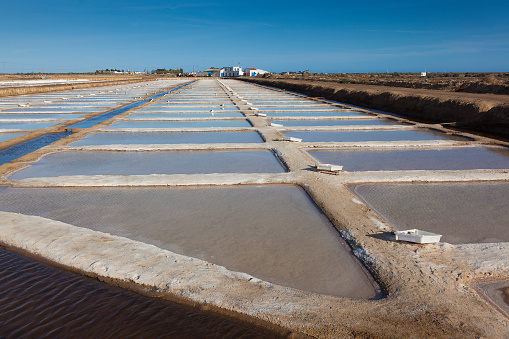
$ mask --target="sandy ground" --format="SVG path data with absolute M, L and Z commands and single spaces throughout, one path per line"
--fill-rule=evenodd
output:
M 0 213 L 2 220 L 0 242 L 44 258 L 61 266 L 128 287 L 160 296 L 251 321 L 290 330 L 292 337 L 311 336 L 323 338 L 354 337 L 395 338 L 409 337 L 506 338 L 509 333 L 509 319 L 493 307 L 474 289 L 473 284 L 484 279 L 509 279 L 509 243 L 473 244 L 452 245 L 447 243 L 420 245 L 396 242 L 390 232 L 394 229 L 346 188 L 351 183 L 374 182 L 508 181 L 508 170 L 360 172 L 333 175 L 311 171 L 314 162 L 301 149 L 332 147 L 353 147 L 342 143 L 327 144 L 293 143 L 284 142 L 278 129 L 268 126 L 264 118 L 255 116 L 248 106 L 225 90 L 267 142 L 255 147 L 272 149 L 290 170 L 286 173 L 265 174 L 152 175 L 146 176 L 92 176 L 45 178 L 14 180 L 3 179 L 0 183 L 17 187 L 76 186 L 125 186 L 136 185 L 169 186 L 275 184 L 295 184 L 303 187 L 322 210 L 352 248 L 353 252 L 370 271 L 383 289 L 386 297 L 376 300 L 360 300 L 322 295 L 278 286 L 241 273 L 228 271 L 223 267 L 180 255 L 146 244 L 37 217 Z M 67 145 L 92 131 L 82 130 L 43 149 L 0 167 L 0 175 L 23 168 L 25 161 L 33 161 L 45 153 L 74 148 Z M 401 142 L 363 143 L 363 147 L 385 147 L 398 148 L 430 146 L 437 147 L 465 144 L 456 140 L 410 144 Z M 188 145 L 138 145 L 120 146 L 113 145 L 105 147 L 82 146 L 81 149 L 122 149 L 128 151 L 148 149 L 186 149 Z M 201 149 L 240 149 L 254 145 L 230 144 L 207 144 L 193 147 Z M 496 140 L 475 136 L 469 144 L 505 144 Z M 97 129 L 107 127 L 111 122 L 98 124 Z

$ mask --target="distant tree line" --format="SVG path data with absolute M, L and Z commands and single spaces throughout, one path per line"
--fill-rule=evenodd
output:
M 159 68 L 151 71 L 152 74 L 180 74 L 184 73 L 182 68 L 178 69 L 168 69 L 168 70 L 163 68 Z
M 109 73 L 120 72 L 124 72 L 123 68 L 122 70 L 116 69 L 106 69 L 104 70 L 98 70 L 94 73 L 98 74 Z

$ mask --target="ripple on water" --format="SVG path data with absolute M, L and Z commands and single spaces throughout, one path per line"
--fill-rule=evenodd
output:
M 0 338 L 30 338 L 113 337 L 122 338 L 131 337 L 212 338 L 277 338 L 277 334 L 249 324 L 205 312 L 169 301 L 147 297 L 82 276 L 58 269 L 0 248 Z

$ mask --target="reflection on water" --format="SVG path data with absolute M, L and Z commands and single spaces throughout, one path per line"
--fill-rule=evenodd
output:
M 259 134 L 255 132 L 166 132 L 137 133 L 135 132 L 105 132 L 103 133 L 92 133 L 77 141 L 70 144 L 70 146 L 104 145 L 121 144 L 125 144 L 129 145 L 136 144 L 192 144 L 215 143 L 259 143 L 263 142 Z
M 252 127 L 247 120 L 208 120 L 200 121 L 194 120 L 192 121 L 128 121 L 116 122 L 111 125 L 108 129 L 118 129 L 141 128 L 198 128 L 221 127 Z
M 352 142 L 375 141 L 408 141 L 431 140 L 466 140 L 466 138 L 450 135 L 432 130 L 420 129 L 414 130 L 390 130 L 368 131 L 312 131 L 290 132 L 285 132 L 286 136 L 300 138 L 305 142 Z
M 279 336 L 267 330 L 238 321 L 203 312 L 196 309 L 161 299 L 151 298 L 72 273 L 58 269 L 0 248 L 0 338 L 125 338 L 129 337 L 162 338 L 274 338 Z
M 15 138 L 19 136 L 25 135 L 24 134 L 14 133 L 0 133 L 0 142 L 1 142 Z
M 64 133 L 56 133 L 46 134 L 41 136 L 19 144 L 0 150 L 0 164 L 3 164 L 39 149 L 65 137 L 69 136 L 72 132 L 68 132 Z
M 165 152 L 160 151 L 152 152 L 103 152 L 99 151 L 85 152 L 66 151 L 47 155 L 29 167 L 14 174 L 10 179 L 18 179 L 34 177 L 54 177 L 68 175 L 139 175 L 162 174 L 190 174 L 213 173 L 280 173 L 285 171 L 271 151 L 233 151 L 229 152 L 213 151 Z
M 437 149 L 422 150 L 424 149 L 408 150 L 364 150 L 360 151 L 352 150 L 324 151 L 310 151 L 309 153 L 315 157 L 321 162 L 342 165 L 346 171 L 374 171 L 415 170 L 463 170 L 486 169 L 509 169 L 509 149 L 502 147 L 473 147 L 471 148 Z
M 336 120 L 330 119 L 321 119 L 307 120 L 301 119 L 303 120 L 275 120 L 271 122 L 273 122 L 281 124 L 285 126 L 345 126 L 368 125 L 403 125 L 405 124 L 394 120 L 384 119 L 340 119 Z
M 305 112 L 286 111 L 276 112 L 263 112 L 269 117 L 276 117 L 280 116 L 285 117 L 314 117 L 323 116 L 332 117 L 336 116 L 340 117 L 361 116 L 370 116 L 364 113 L 345 110 L 341 111 L 337 110 L 339 111 L 327 112 L 328 111 L 316 112 L 311 111 Z
M 223 111 L 219 108 L 217 106 L 209 105 L 210 106 L 198 107 L 182 107 L 168 106 L 156 107 L 148 106 L 138 110 L 138 112 L 145 112 L 143 111 L 152 112 L 163 112 L 180 111 L 185 112 L 200 111 L 207 112 L 210 110 L 214 110 Z M 229 106 L 224 109 L 225 112 L 226 111 L 238 111 L 238 107 L 234 106 Z
M 0 122 L 0 129 L 18 129 L 23 130 L 40 129 L 52 126 L 60 123 L 58 122 Z
M 23 114 L 19 113 L 21 114 L 0 114 L 0 119 L 71 119 L 79 117 L 84 115 L 84 113 L 74 114 L 73 113 L 67 114 L 63 113 L 59 114 L 58 113 L 52 114 L 47 114 L 43 113 L 37 114 Z
M 241 113 L 228 113 L 216 112 L 212 117 L 210 113 L 138 113 L 132 114 L 127 117 L 129 119 L 151 119 L 156 118 L 160 119 L 177 118 L 208 118 L 215 117 L 213 118 L 230 117 L 241 117 L 245 116 Z

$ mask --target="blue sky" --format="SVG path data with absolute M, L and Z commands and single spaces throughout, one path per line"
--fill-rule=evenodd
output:
M 509 71 L 509 1 L 436 0 L 426 1 L 279 1 L 275 0 L 243 1 L 157 1 L 37 0 L 0 0 L 0 61 L 4 63 L 7 72 L 50 72 L 91 71 L 108 68 L 139 70 L 159 68 L 182 68 L 187 71 L 207 68 L 240 64 L 244 67 L 255 67 L 275 72 L 309 70 L 314 72 L 420 72 Z

